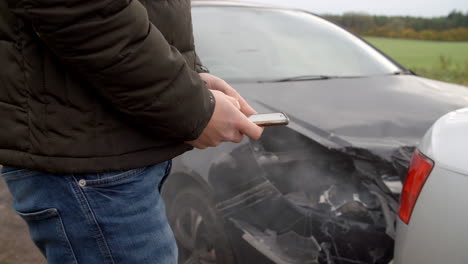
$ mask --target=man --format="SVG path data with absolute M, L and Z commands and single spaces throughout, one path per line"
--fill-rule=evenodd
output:
M 263 130 L 248 120 L 246 116 L 255 112 L 238 93 L 223 81 L 203 71 L 194 51 L 189 0 L 9 0 L 0 2 L 0 114 L 2 123 L 0 131 L 0 164 L 4 164 L 3 176 L 14 198 L 14 207 L 28 224 L 32 239 L 50 263 L 177 263 L 177 250 L 172 233 L 168 225 L 158 188 L 170 169 L 170 159 L 194 147 L 201 148 L 215 146 L 224 141 L 240 142 L 245 135 L 258 140 Z

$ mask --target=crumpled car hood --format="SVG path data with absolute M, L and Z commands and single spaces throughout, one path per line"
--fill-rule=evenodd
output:
M 213 155 L 213 162 L 208 173 L 208 181 L 213 187 L 217 210 L 226 221 L 226 225 L 240 233 L 244 241 L 275 263 L 387 263 L 393 257 L 393 242 L 396 213 L 398 209 L 398 195 L 401 190 L 401 181 L 415 147 L 425 132 L 437 118 L 454 109 L 468 105 L 468 91 L 463 87 L 437 82 L 414 76 L 380 76 L 369 78 L 356 78 L 276 83 L 233 84 L 236 88 L 258 112 L 285 112 L 291 119 L 289 127 L 274 127 L 266 129 L 261 139 L 242 145 L 226 144 L 222 155 Z
M 362 78 L 352 78 L 276 83 L 242 84 L 234 84 L 235 88 L 247 99 L 258 112 L 267 112 L 278 111 L 285 112 L 291 119 L 290 127 L 300 133 L 328 147 L 342 150 L 351 149 L 366 149 L 384 160 L 391 161 L 395 152 L 408 147 L 416 147 L 423 135 L 438 118 L 452 110 L 468 106 L 468 89 L 462 86 L 435 81 L 412 75 L 400 76 L 378 76 Z M 412 148 L 407 151 L 412 153 Z

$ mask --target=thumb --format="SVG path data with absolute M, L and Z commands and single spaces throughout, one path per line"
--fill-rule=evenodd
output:
M 264 128 L 261 127 L 255 124 L 246 117 L 247 116 L 242 115 L 242 119 L 240 123 L 239 124 L 239 131 L 243 134 L 254 140 L 258 140 L 261 136 L 263 132 Z

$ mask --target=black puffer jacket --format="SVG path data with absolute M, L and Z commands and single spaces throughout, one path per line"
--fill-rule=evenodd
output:
M 0 164 L 59 173 L 84 173 L 136 168 L 170 159 L 191 148 L 182 142 L 198 138 L 211 116 L 214 108 L 214 99 L 197 74 L 197 61 L 194 49 L 189 0 L 9 0 L 0 2 L 0 124 Z

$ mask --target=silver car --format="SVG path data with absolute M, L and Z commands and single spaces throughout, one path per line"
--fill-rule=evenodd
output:
M 461 264 L 468 263 L 468 167 L 468 107 L 451 113 L 440 118 L 426 134 L 414 155 L 410 166 L 401 197 L 401 205 L 397 227 L 394 264 L 442 263 Z
M 387 264 L 393 257 L 395 226 L 401 184 L 414 150 L 424 134 L 437 119 L 448 112 L 468 106 L 468 88 L 428 79 L 417 76 L 359 38 L 332 23 L 304 11 L 225 1 L 192 1 L 194 37 L 200 59 L 212 73 L 228 81 L 260 113 L 284 111 L 291 119 L 289 126 L 267 128 L 259 141 L 244 140 L 241 144 L 224 143 L 217 148 L 191 151 L 174 160 L 172 173 L 164 185 L 163 192 L 169 219 L 179 246 L 179 263 L 268 263 Z

